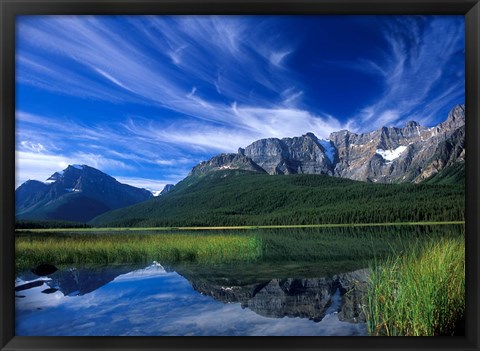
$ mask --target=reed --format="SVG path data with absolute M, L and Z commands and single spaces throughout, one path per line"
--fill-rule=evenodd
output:
M 392 256 L 388 259 L 374 262 L 371 267 L 371 282 L 367 298 L 367 318 L 370 335 L 405 336 L 420 336 L 453 335 L 461 332 L 465 309 L 465 249 L 464 236 L 456 238 L 445 238 L 412 248 L 408 253 L 396 257 Z
M 30 235 L 16 237 L 16 267 L 17 271 L 30 268 L 42 263 L 47 263 L 55 265 L 70 264 L 102 264 L 150 262 L 154 260 L 165 262 L 175 262 L 184 261 L 204 263 L 218 263 L 256 260 L 262 253 L 261 242 L 255 237 L 232 235 L 199 235 L 171 233 L 161 235 L 115 234 L 91 235 Z

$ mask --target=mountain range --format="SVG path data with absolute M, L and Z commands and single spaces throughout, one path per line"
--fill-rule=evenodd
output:
M 448 166 L 464 161 L 465 155 L 464 145 L 465 137 L 465 105 L 458 105 L 451 110 L 446 120 L 434 127 L 426 128 L 413 121 L 407 123 L 403 128 L 387 127 L 368 133 L 358 134 L 345 130 L 331 133 L 328 139 L 317 138 L 313 133 L 307 133 L 303 136 L 283 139 L 271 138 L 258 140 L 244 148 L 240 148 L 237 153 L 221 154 L 199 164 L 192 169 L 189 176 L 198 176 L 215 170 L 238 169 L 271 174 L 322 174 L 355 180 L 383 183 L 392 183 L 409 182 L 418 183 L 431 177 Z
M 282 215 L 299 223 L 325 222 L 355 220 L 357 211 L 347 202 L 359 202 L 359 198 L 370 199 L 371 206 L 384 214 L 377 218 L 370 210 L 360 209 L 364 220 L 384 220 L 403 216 L 394 209 L 402 208 L 403 204 L 385 204 L 386 201 L 415 201 L 415 206 L 422 206 L 438 220 L 446 210 L 435 203 L 448 199 L 461 206 L 464 177 L 465 105 L 457 105 L 449 113 L 446 120 L 434 127 L 426 128 L 413 121 L 407 123 L 403 128 L 385 127 L 369 133 L 359 134 L 344 130 L 331 133 L 328 139 L 320 139 L 310 132 L 298 137 L 278 139 L 272 138 L 258 140 L 237 152 L 217 155 L 196 165 L 185 179 L 176 185 L 168 184 L 154 199 L 151 192 L 120 183 L 106 174 L 86 165 L 73 165 L 47 179 L 47 183 L 29 180 L 16 189 L 16 219 L 53 219 L 86 222 L 108 226 L 213 225 L 277 224 Z M 415 192 L 418 198 L 399 198 L 397 191 Z M 405 220 L 425 220 L 417 210 L 417 217 L 405 214 Z M 370 187 L 368 183 L 372 186 L 390 183 L 396 188 Z M 461 183 L 459 190 L 440 185 Z M 452 216 L 460 220 L 464 213 L 460 210 Z M 410 186 L 419 183 L 426 184 L 420 188 Z M 325 205 L 325 199 L 336 204 Z M 303 218 L 305 213 L 311 213 L 310 218 Z M 424 201 L 424 196 L 436 195 Z M 381 211 L 390 211 L 393 217 Z M 439 213 L 432 214 L 432 208 Z M 254 217 L 254 213 L 263 218 Z

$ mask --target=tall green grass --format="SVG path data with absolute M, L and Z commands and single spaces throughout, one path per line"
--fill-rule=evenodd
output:
M 368 303 L 367 318 L 370 335 L 407 336 L 453 335 L 461 328 L 461 324 L 464 319 L 465 303 L 465 251 L 464 236 L 455 238 L 445 238 L 412 248 L 407 254 L 375 262 L 371 268 L 371 283 L 367 297 Z
M 213 235 L 172 234 L 152 235 L 118 234 L 105 234 L 101 235 L 21 235 L 16 238 L 16 267 L 17 271 L 31 268 L 41 263 L 47 263 L 55 265 L 70 264 L 100 264 L 148 262 L 154 260 L 172 263 L 182 261 L 205 263 L 218 263 L 256 260 L 262 253 L 261 242 L 254 236 L 224 235 Z
M 16 233 L 16 255 L 17 267 L 30 268 L 39 263 L 64 264 L 79 264 L 141 263 L 154 260 L 164 263 L 188 262 L 211 263 L 248 262 L 263 263 L 276 266 L 288 262 L 316 262 L 326 269 L 310 271 L 309 276 L 328 273 L 335 273 L 367 267 L 369 262 L 375 257 L 381 258 L 400 252 L 406 252 L 411 245 L 418 245 L 423 242 L 448 237 L 462 236 L 464 226 L 454 225 L 443 226 L 422 226 L 315 228 L 262 229 L 250 230 L 144 231 L 140 232 L 121 230 L 106 232 L 72 232 L 68 231 L 34 232 L 26 232 L 20 231 Z

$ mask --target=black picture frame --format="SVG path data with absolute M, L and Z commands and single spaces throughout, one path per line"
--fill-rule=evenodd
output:
M 416 350 L 425 349 L 478 350 L 480 345 L 479 308 L 480 285 L 479 262 L 480 247 L 478 238 L 480 218 L 479 214 L 480 136 L 480 4 L 478 0 L 260 0 L 23 0 L 0 0 L 1 46 L 1 87 L 0 104 L 1 108 L 0 129 L 1 136 L 0 151 L 0 227 L 0 285 L 0 346 L 2 350 L 149 350 L 209 349 L 261 350 L 272 349 L 311 350 L 386 349 L 390 348 Z M 15 160 L 15 16 L 35 14 L 228 14 L 457 14 L 465 15 L 466 31 L 466 150 L 466 243 L 467 273 L 466 296 L 466 335 L 462 337 L 425 337 L 421 338 L 395 337 L 79 337 L 15 337 L 14 322 L 15 305 L 14 298 L 14 246 Z

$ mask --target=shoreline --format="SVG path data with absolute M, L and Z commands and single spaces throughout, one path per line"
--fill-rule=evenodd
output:
M 357 227 L 371 227 L 394 226 L 410 226 L 449 225 L 464 225 L 466 221 L 456 221 L 430 222 L 404 222 L 382 223 L 348 223 L 326 224 L 285 225 L 232 226 L 198 227 L 199 226 L 185 227 L 127 227 L 87 228 L 49 228 L 15 229 L 15 232 L 21 233 L 24 232 L 98 232 L 102 231 L 106 232 L 111 231 L 171 231 L 178 230 L 182 231 L 195 230 L 243 230 L 266 229 L 282 229 L 305 228 L 324 228 Z

